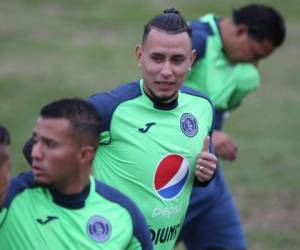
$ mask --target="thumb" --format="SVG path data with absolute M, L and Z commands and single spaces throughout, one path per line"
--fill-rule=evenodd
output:
M 202 152 L 209 152 L 210 137 L 208 136 L 207 135 L 204 139 L 203 145 Z

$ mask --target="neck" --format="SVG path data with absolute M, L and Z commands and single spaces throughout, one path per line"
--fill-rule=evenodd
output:
M 145 91 L 146 96 L 150 99 L 153 103 L 154 108 L 162 110 L 170 110 L 177 107 L 178 105 L 178 95 L 173 99 L 167 102 L 162 101 L 155 98 L 150 95 Z
M 55 184 L 51 186 L 51 189 L 64 195 L 71 195 L 80 193 L 89 183 L 90 182 L 89 175 L 83 175 L 85 176 L 80 176 L 76 178 L 72 178 L 68 180 L 64 180 L 62 184 Z
M 156 97 L 154 93 L 150 90 L 144 82 L 143 85 L 143 89 L 146 96 L 153 102 L 154 108 L 164 110 L 170 110 L 176 108 L 178 105 L 178 92 L 173 96 L 167 99 Z
M 65 208 L 72 209 L 79 209 L 83 207 L 84 207 L 85 203 L 86 200 L 89 195 L 91 186 L 89 182 L 80 192 L 76 193 L 68 194 L 62 193 L 54 189 L 49 188 L 49 190 L 53 198 L 54 203 Z

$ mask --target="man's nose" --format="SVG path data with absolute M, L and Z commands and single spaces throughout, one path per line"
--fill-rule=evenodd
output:
M 166 61 L 163 65 L 161 72 L 161 73 L 163 76 L 164 77 L 168 77 L 172 74 L 172 70 L 170 62 Z
M 35 142 L 33 146 L 31 155 L 33 159 L 41 159 L 43 154 L 42 149 L 42 144 L 39 142 Z

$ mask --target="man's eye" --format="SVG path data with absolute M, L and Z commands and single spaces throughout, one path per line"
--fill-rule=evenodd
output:
M 173 61 L 175 64 L 179 64 L 183 62 L 184 61 L 184 57 L 175 57 L 174 56 Z
M 151 57 L 153 61 L 158 62 L 160 62 L 164 59 L 160 56 L 153 56 Z
M 46 147 L 47 146 L 51 148 L 55 147 L 56 145 L 56 143 L 50 140 L 45 140 Z

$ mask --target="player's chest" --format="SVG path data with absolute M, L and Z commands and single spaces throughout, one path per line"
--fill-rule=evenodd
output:
M 8 235 L 12 234 L 17 238 L 21 236 L 26 238 L 27 249 L 84 249 L 116 249 L 121 246 L 125 247 L 128 243 L 132 232 L 130 221 L 128 214 L 116 207 L 101 203 L 101 206 L 87 206 L 81 209 L 66 209 L 56 205 L 45 196 L 38 195 L 28 195 L 28 201 L 34 200 L 38 197 L 38 202 L 32 202 L 32 206 L 12 206 L 10 213 L 15 216 L 8 216 L 7 229 Z M 22 213 L 15 211 L 21 207 Z
M 112 141 L 127 142 L 128 146 L 137 144 L 141 145 L 145 145 L 153 150 L 158 147 L 162 148 L 166 148 L 170 151 L 182 153 L 192 151 L 201 147 L 203 139 L 208 133 L 211 125 L 211 114 L 205 110 L 196 110 L 198 111 L 184 109 L 173 111 L 166 111 L 150 109 L 141 109 L 140 111 L 138 107 L 134 109 L 122 109 L 115 113 L 112 119 L 110 130 L 110 133 Z

